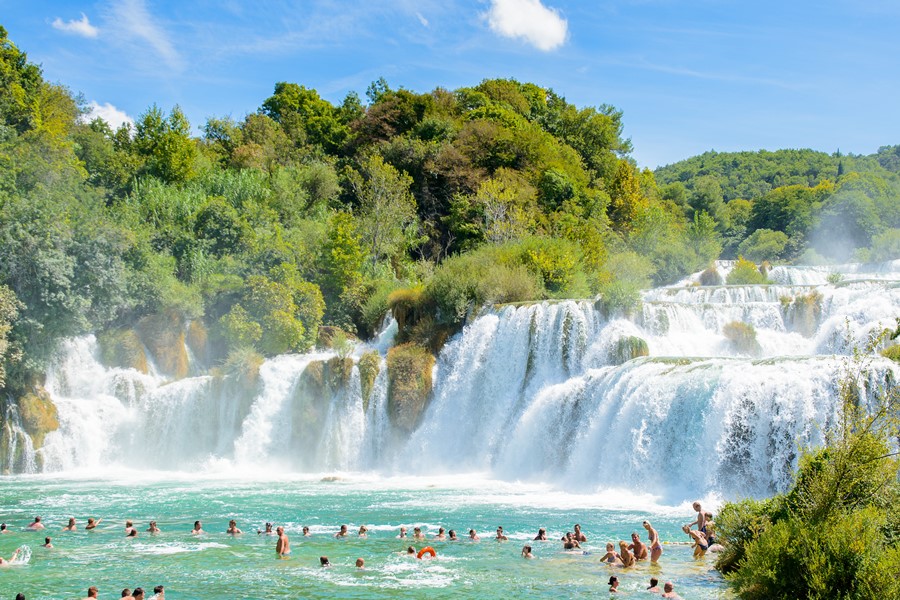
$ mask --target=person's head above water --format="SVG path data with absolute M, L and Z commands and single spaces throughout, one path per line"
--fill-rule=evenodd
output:
M 666 582 L 664 585 L 664 591 L 668 593 L 673 591 L 674 589 L 674 585 L 670 582 Z
M 330 562 L 327 556 L 320 556 L 320 565 L 324 567 L 326 566 L 330 566 Z
M 365 562 L 363 558 L 357 558 L 355 564 L 357 568 L 364 568 L 364 562 Z
M 609 578 L 608 585 L 612 585 L 611 586 L 618 582 L 618 578 L 616 576 L 612 576 Z

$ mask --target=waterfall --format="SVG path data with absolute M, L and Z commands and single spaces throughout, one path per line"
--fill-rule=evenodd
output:
M 1 467 L 14 471 L 131 468 L 178 470 L 215 469 L 264 469 L 315 472 L 358 470 L 419 474 L 482 472 L 508 480 L 541 481 L 569 489 L 630 488 L 678 499 L 716 492 L 729 496 L 767 494 L 789 487 L 800 448 L 820 445 L 839 413 L 838 386 L 853 348 L 864 348 L 873 334 L 895 325 L 900 312 L 900 262 L 879 265 L 772 268 L 772 285 L 699 287 L 696 275 L 675 286 L 646 290 L 641 309 L 630 317 L 606 315 L 592 301 L 557 301 L 491 308 L 476 317 L 444 346 L 435 363 L 431 398 L 417 426 L 410 433 L 393 426 L 385 357 L 397 332 L 397 323 L 389 317 L 374 342 L 347 358 L 325 352 L 275 357 L 265 361 L 253 377 L 206 373 L 171 382 L 155 370 L 148 374 L 102 366 L 93 335 L 66 341 L 48 374 L 46 386 L 57 408 L 60 425 L 36 452 L 16 416 L 7 410 L 6 455 L 20 460 Z M 900 370 L 887 359 L 874 358 L 866 374 L 870 400 L 897 380 Z M 378 352 L 381 365 L 366 399 L 358 362 L 363 350 Z

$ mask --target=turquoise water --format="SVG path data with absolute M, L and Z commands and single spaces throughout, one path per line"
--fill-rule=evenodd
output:
M 0 537 L 0 555 L 7 558 L 22 544 L 33 550 L 29 563 L 0 569 L 0 600 L 25 592 L 27 600 L 83 598 L 89 585 L 99 586 L 101 598 L 118 598 L 122 588 L 141 586 L 151 594 L 154 585 L 165 584 L 167 598 L 386 598 L 391 597 L 474 598 L 607 596 L 609 575 L 617 574 L 628 597 L 652 597 L 644 591 L 650 576 L 673 581 L 684 599 L 713 599 L 729 597 L 711 559 L 692 561 L 689 546 L 668 544 L 658 566 L 643 564 L 631 569 L 612 568 L 598 562 L 606 542 L 627 539 L 647 518 L 657 527 L 664 542 L 685 542 L 679 526 L 693 519 L 689 505 L 670 507 L 655 505 L 652 498 L 616 492 L 593 495 L 571 495 L 537 487 L 491 482 L 474 476 L 449 479 L 381 479 L 353 475 L 329 482 L 317 477 L 280 479 L 256 474 L 252 480 L 148 474 L 138 472 L 107 479 L 79 479 L 43 476 L 2 478 L 0 488 L 0 517 L 14 532 Z M 421 526 L 439 555 L 433 560 L 414 560 L 402 555 L 408 544 L 424 544 L 395 539 L 400 526 Z M 294 550 L 289 560 L 278 560 L 274 552 L 275 538 L 255 533 L 267 520 L 286 527 Z M 584 554 L 564 553 L 558 540 L 577 521 L 588 537 Z M 483 541 L 432 542 L 439 526 L 456 530 L 462 539 L 474 527 Z M 89 516 L 104 519 L 95 531 L 61 532 L 71 515 L 82 528 Z M 141 533 L 135 540 L 123 537 L 124 520 L 132 519 Z M 35 515 L 42 515 L 46 532 L 22 531 Z M 232 517 L 246 533 L 235 538 L 224 533 Z M 531 542 L 539 527 L 546 527 L 551 542 Z M 507 543 L 492 540 L 497 525 L 502 525 L 510 539 Z M 522 560 L 520 552 L 524 543 L 533 545 L 535 560 Z M 353 535 L 338 541 L 331 536 L 345 523 Z M 194 520 L 202 519 L 205 535 L 190 536 Z M 145 533 L 149 520 L 156 520 L 163 533 L 155 535 Z M 318 567 L 320 555 L 328 555 L 333 565 L 329 570 Z M 354 535 L 362 523 L 370 529 L 367 540 Z M 45 534 L 53 537 L 54 549 L 41 548 Z M 353 564 L 358 557 L 365 558 L 366 568 L 358 571 Z M 303 525 L 311 527 L 312 536 L 304 538 L 300 532 Z

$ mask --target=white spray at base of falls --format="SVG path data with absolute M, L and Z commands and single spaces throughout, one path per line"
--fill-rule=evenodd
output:
M 627 487 L 679 500 L 717 491 L 726 496 L 763 495 L 789 486 L 800 446 L 819 446 L 839 410 L 838 387 L 850 349 L 864 347 L 870 334 L 895 324 L 900 311 L 900 289 L 887 268 L 875 279 L 795 286 L 792 282 L 827 277 L 821 270 L 781 267 L 783 283 L 764 286 L 674 287 L 645 291 L 643 309 L 631 319 L 609 318 L 592 301 L 559 301 L 488 309 L 445 345 L 436 362 L 433 395 L 416 429 L 406 434 L 393 426 L 384 356 L 398 327 L 391 318 L 373 349 L 381 353 L 381 368 L 365 401 L 357 359 L 341 359 L 330 353 L 279 356 L 265 361 L 254 378 L 205 375 L 169 382 L 159 375 L 101 366 L 93 336 L 67 340 L 46 384 L 59 411 L 60 429 L 48 435 L 33 464 L 46 471 L 95 470 L 117 465 L 133 468 L 191 471 L 195 469 L 320 472 L 374 470 L 390 474 L 430 475 L 477 472 L 512 481 L 541 481 L 571 490 Z M 898 373 L 894 363 L 877 357 L 867 373 L 867 391 L 893 385 Z M 754 328 L 757 343 L 749 349 L 728 338 L 728 326 L 736 321 Z M 621 350 L 639 348 L 643 341 L 650 356 L 628 360 Z

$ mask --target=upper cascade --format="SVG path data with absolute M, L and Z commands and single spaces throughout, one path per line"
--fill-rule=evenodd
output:
M 390 318 L 376 342 L 347 357 L 325 352 L 269 358 L 253 376 L 201 375 L 170 382 L 162 374 L 102 366 L 93 335 L 67 341 L 48 375 L 46 386 L 57 408 L 60 427 L 36 450 L 13 435 L 19 452 L 33 453 L 26 470 L 61 471 L 119 466 L 163 470 L 280 469 L 309 472 L 368 470 L 422 475 L 478 471 L 509 480 L 538 480 L 585 491 L 601 488 L 634 487 L 678 500 L 707 493 L 762 495 L 789 487 L 800 445 L 818 445 L 839 413 L 838 385 L 854 348 L 864 348 L 873 334 L 895 325 L 900 309 L 900 262 L 877 271 L 853 265 L 837 277 L 817 267 L 774 267 L 770 276 L 780 282 L 770 285 L 701 287 L 691 283 L 645 291 L 642 308 L 630 317 L 607 314 L 593 301 L 557 301 L 495 307 L 480 314 L 444 346 L 426 379 L 433 384 L 424 412 L 398 417 L 407 408 L 392 395 L 395 384 L 386 358 L 398 325 Z M 869 401 L 898 378 L 895 363 L 878 357 L 864 373 Z M 363 350 L 378 359 L 363 365 Z

